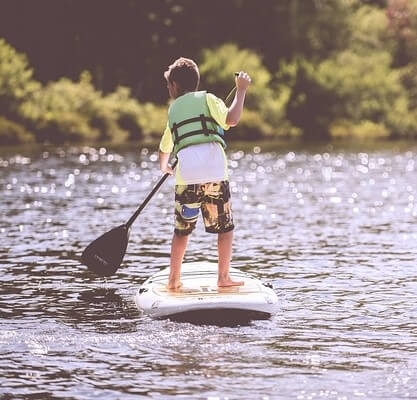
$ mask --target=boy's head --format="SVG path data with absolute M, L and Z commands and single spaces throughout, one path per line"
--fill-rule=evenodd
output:
M 175 98 L 187 92 L 196 91 L 199 85 L 200 77 L 199 70 L 197 64 L 193 60 L 182 57 L 174 61 L 174 63 L 169 66 L 167 71 L 165 71 L 164 76 L 167 81 L 171 96 Z

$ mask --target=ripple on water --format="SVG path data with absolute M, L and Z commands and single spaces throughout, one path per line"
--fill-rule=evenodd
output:
M 102 147 L 58 148 L 26 156 L 13 154 L 0 156 L 1 220 L 0 273 L 0 365 L 2 398 L 128 399 L 177 397 L 186 399 L 229 398 L 280 399 L 411 398 L 416 391 L 417 281 L 414 277 L 416 228 L 415 148 L 365 151 L 317 149 L 263 151 L 259 149 L 230 151 L 231 186 L 236 227 L 233 265 L 273 284 L 280 297 L 280 313 L 269 320 L 236 327 L 201 325 L 153 320 L 140 314 L 133 303 L 134 290 L 149 276 L 168 265 L 172 230 L 173 181 L 166 182 L 133 226 L 128 251 L 118 274 L 106 280 L 92 276 L 78 261 L 81 252 L 92 239 L 127 220 L 159 178 L 157 153 L 148 149 L 116 151 Z M 217 260 L 216 237 L 206 234 L 200 220 L 185 257 L 187 261 Z

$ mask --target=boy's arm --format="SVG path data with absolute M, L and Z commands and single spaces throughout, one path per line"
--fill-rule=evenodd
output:
M 168 173 L 173 176 L 173 171 L 170 165 L 168 164 L 169 158 L 174 146 L 173 145 L 171 133 L 168 123 L 167 124 L 163 136 L 160 143 L 159 150 L 159 156 L 160 168 L 163 173 Z
M 173 171 L 171 167 L 168 163 L 169 159 L 171 153 L 165 153 L 161 151 L 159 151 L 159 158 L 160 168 L 163 173 L 167 173 L 171 175 L 173 175 Z
M 251 82 L 249 75 L 241 71 L 235 80 L 237 89 L 232 103 L 228 111 L 226 122 L 229 126 L 236 126 L 240 119 L 244 104 L 245 96 L 247 89 Z

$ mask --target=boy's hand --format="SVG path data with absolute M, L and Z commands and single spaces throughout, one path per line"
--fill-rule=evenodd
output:
M 169 165 L 168 160 L 169 162 L 170 153 L 165 153 L 161 151 L 159 151 L 159 156 L 160 170 L 164 173 L 168 173 L 169 175 L 173 175 L 173 170 L 171 166 Z
M 174 172 L 170 165 L 169 164 L 167 165 L 166 166 L 161 168 L 161 170 L 164 174 L 168 173 L 169 175 L 173 175 Z
M 250 76 L 246 73 L 242 71 L 240 71 L 236 77 L 235 79 L 237 91 L 238 90 L 246 91 L 251 82 L 251 80 Z

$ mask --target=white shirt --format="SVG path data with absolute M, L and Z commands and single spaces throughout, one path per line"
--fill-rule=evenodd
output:
M 219 143 L 213 142 L 185 147 L 177 153 L 178 160 L 177 173 L 178 182 L 182 184 L 193 184 L 213 182 L 223 181 L 228 179 L 227 168 L 227 161 L 223 147 Z

